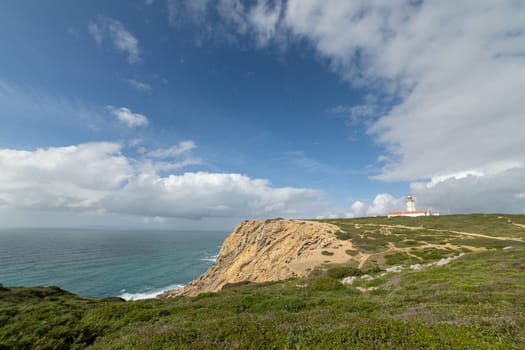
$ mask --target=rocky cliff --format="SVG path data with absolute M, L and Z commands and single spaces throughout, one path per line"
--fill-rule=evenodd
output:
M 336 238 L 335 232 L 340 231 L 338 227 L 330 224 L 311 221 L 287 220 L 276 219 L 263 221 L 246 221 L 238 225 L 233 232 L 227 237 L 222 246 L 215 263 L 208 271 L 188 284 L 184 288 L 173 290 L 164 293 L 159 297 L 169 297 L 183 295 L 190 296 L 205 292 L 212 292 L 221 290 L 225 285 L 246 282 L 261 282 L 283 280 L 288 278 L 307 275 L 313 268 L 326 262 L 339 263 L 348 261 L 350 257 L 345 251 L 354 249 L 350 241 L 343 241 Z

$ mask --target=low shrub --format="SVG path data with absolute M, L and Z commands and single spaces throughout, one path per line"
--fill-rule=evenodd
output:
M 404 253 L 400 252 L 396 253 L 394 253 L 387 255 L 384 257 L 386 266 L 387 265 L 398 265 L 405 264 L 409 263 L 413 261 L 413 258 Z
M 360 276 L 364 274 L 360 269 L 354 267 L 348 266 L 334 266 L 336 267 L 332 267 L 327 270 L 327 275 L 335 279 L 341 279 L 345 277 L 352 276 Z
M 352 256 L 356 256 L 360 253 L 359 250 L 351 250 L 347 249 L 349 250 L 345 250 L 345 253 L 348 255 Z
M 310 289 L 314 291 L 331 291 L 338 290 L 344 288 L 344 286 L 337 280 L 330 277 L 319 277 L 314 279 L 313 279 L 310 285 Z

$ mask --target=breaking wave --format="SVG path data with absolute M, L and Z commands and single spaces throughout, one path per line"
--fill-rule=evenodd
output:
M 164 292 L 169 290 L 176 289 L 184 287 L 184 285 L 180 284 L 176 284 L 157 289 L 153 289 L 148 291 L 135 293 L 128 293 L 125 289 L 121 291 L 122 293 L 118 296 L 128 301 L 141 300 L 148 299 L 152 299 Z

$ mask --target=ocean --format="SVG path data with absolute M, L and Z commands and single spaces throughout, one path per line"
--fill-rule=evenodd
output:
M 213 263 L 228 232 L 193 231 L 71 229 L 49 229 L 0 229 L 0 283 L 6 286 L 47 286 L 54 285 L 79 295 L 96 297 L 119 296 L 128 300 L 134 300 L 151 298 L 165 290 L 181 287 L 208 269 Z

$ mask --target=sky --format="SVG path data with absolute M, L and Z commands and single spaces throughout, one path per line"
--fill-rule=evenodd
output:
M 525 213 L 525 2 L 518 0 L 463 0 L 459 1 L 377 0 L 118 0 L 66 1 L 4 0 L 0 7 L 0 226 L 94 226 L 199 229 L 231 229 L 240 220 L 262 218 L 319 218 L 372 216 L 403 209 L 407 193 L 413 194 L 417 207 L 442 214 L 482 212 Z

